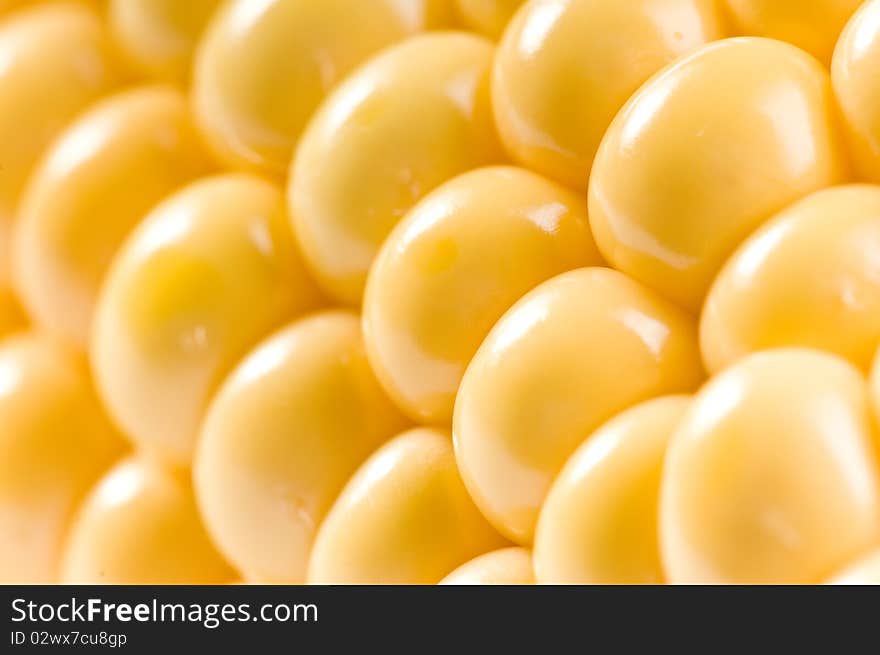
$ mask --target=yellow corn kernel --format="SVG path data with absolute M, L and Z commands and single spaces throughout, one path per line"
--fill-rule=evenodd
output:
M 701 318 L 701 344 L 705 362 L 709 371 L 718 371 L 753 351 L 782 346 L 803 346 L 827 350 L 846 358 L 863 370 L 868 371 L 880 338 L 880 186 L 852 185 L 817 192 L 785 210 L 763 226 L 745 242 L 727 263 L 711 287 Z
M 207 414 L 194 464 L 194 476 L 199 503 L 207 524 L 219 547 L 250 581 L 269 583 L 302 583 L 316 530 L 346 481 L 371 452 L 406 424 L 380 387 L 367 362 L 358 317 L 348 312 L 334 311 L 308 316 L 277 333 L 248 355 L 223 386 Z
M 563 274 L 537 287 L 509 310 L 494 327 L 467 368 L 457 396 L 453 424 L 457 459 L 466 485 L 483 512 L 502 533 L 524 546 L 532 542 L 537 515 L 552 481 L 577 446 L 602 423 L 629 406 L 658 395 L 691 391 L 703 380 L 694 321 L 681 310 L 619 272 L 601 268 L 587 268 Z
M 236 575 L 212 546 L 198 515 L 190 484 L 185 475 L 166 470 L 147 457 L 140 456 L 125 459 L 107 473 L 90 493 L 77 514 L 65 548 L 62 567 L 62 581 L 66 584 L 221 584 L 233 580 Z
M 191 122 L 184 97 L 168 87 L 146 87 L 124 92 L 105 100 L 84 114 L 54 143 L 27 187 L 13 237 L 12 263 L 14 285 L 30 315 L 40 327 L 83 348 L 88 342 L 94 305 L 111 260 L 129 233 L 153 206 L 171 192 L 208 170 L 210 165 Z
M 429 195 L 397 227 L 384 244 L 371 271 L 364 303 L 365 336 L 369 355 L 382 384 L 408 415 L 421 422 L 450 424 L 455 395 L 466 366 L 495 322 L 524 294 L 547 279 L 567 270 L 602 263 L 590 233 L 584 198 L 531 172 L 511 167 L 491 167 L 458 176 Z
M 310 124 L 302 140 L 291 173 L 289 188 L 290 211 L 307 260 L 324 288 L 336 299 L 351 305 L 360 304 L 368 271 L 380 246 L 398 221 L 426 194 L 448 179 L 479 166 L 499 161 L 502 157 L 494 128 L 489 101 L 489 71 L 494 49 L 486 39 L 465 33 L 439 33 L 416 37 L 384 52 L 351 76 L 324 104 Z
M 319 530 L 309 563 L 308 582 L 321 584 L 436 584 L 451 570 L 478 555 L 503 546 L 505 542 L 489 525 L 474 505 L 459 477 L 449 433 L 440 430 L 421 428 L 401 434 L 374 453 L 349 481 Z
M 109 0 L 108 13 L 108 24 L 117 46 L 126 59 L 133 67 L 149 76 L 166 82 L 183 84 L 189 81 L 192 56 L 196 46 L 209 20 L 220 5 L 222 0 Z
M 834 89 L 842 112 L 851 153 L 856 170 L 862 179 L 880 183 L 880 0 L 868 0 L 849 22 L 837 45 L 832 62 L 832 77 Z
M 634 406 L 611 419 L 585 441 L 571 457 L 555 480 L 542 507 L 535 535 L 535 568 L 538 581 L 544 584 L 659 584 L 664 580 L 657 534 L 660 485 L 664 459 L 669 441 L 690 402 L 689 396 L 666 396 Z
M 527 549 L 519 547 L 510 547 L 490 552 L 479 556 L 460 566 L 442 580 L 439 584 L 446 585 L 531 585 L 535 583 L 531 552 Z
M 617 3 L 604 0 L 533 0 L 516 15 L 500 43 L 493 73 L 493 105 L 502 139 L 510 154 L 520 163 L 581 191 L 586 189 L 592 162 L 603 136 L 619 109 L 644 81 L 661 68 L 696 47 L 723 36 L 715 0 L 637 0 Z
M 859 559 L 835 574 L 828 582 L 829 584 L 844 585 L 880 585 L 880 551 L 875 550 L 866 556 Z
M 472 30 L 494 39 L 499 38 L 515 13 L 526 0 L 454 0 L 459 18 L 465 26 Z
M 124 441 L 114 431 L 97 402 L 85 367 L 76 355 L 44 336 L 24 334 L 7 338 L 0 346 L 0 584 L 56 583 L 64 536 L 78 503 L 107 466 L 124 451 Z
M 846 179 L 846 166 L 837 128 L 829 75 L 816 60 L 789 44 L 762 38 L 737 38 L 711 43 L 669 67 L 646 83 L 618 114 L 602 142 L 591 176 L 589 207 L 592 228 L 600 250 L 612 265 L 692 310 L 698 309 L 715 274 L 738 244 L 770 216 L 806 194 Z
M 100 392 L 108 409 L 131 439 L 174 464 L 189 464 L 202 416 L 212 394 L 225 375 L 256 342 L 289 319 L 316 306 L 320 301 L 317 291 L 305 273 L 286 219 L 282 194 L 269 182 L 244 174 L 229 174 L 206 179 L 188 186 L 155 208 L 130 238 L 115 261 L 98 302 L 91 345 L 91 359 Z
M 2 169 L 0 173 L 0 263 L 0 284 L 7 281 L 6 253 L 10 230 L 23 189 L 31 172 L 44 150 L 74 116 L 117 84 L 119 74 L 112 58 L 110 45 L 97 15 L 86 7 L 70 2 L 31 7 L 13 15 L 0 24 L 0 122 L 0 142 L 2 146 Z
M 660 534 L 664 568 L 671 583 L 817 583 L 880 540 L 880 489 L 875 451 L 877 440 L 872 423 L 865 380 L 851 364 L 829 354 L 807 349 L 779 349 L 750 355 L 714 378 L 697 395 L 672 438 L 667 458 L 661 495 Z
M 835 44 L 847 21 L 860 6 L 864 0 L 722 0 L 733 28 L 738 34 L 768 37 L 789 42 L 807 51 L 822 61 L 826 66 L 830 63 Z
M 356 66 L 383 48 L 423 29 L 446 25 L 451 19 L 450 0 L 320 0 L 230 0 L 213 19 L 197 51 L 194 75 L 194 101 L 199 122 L 217 153 L 229 164 L 281 175 L 286 170 L 299 136 L 313 112 L 328 92 Z

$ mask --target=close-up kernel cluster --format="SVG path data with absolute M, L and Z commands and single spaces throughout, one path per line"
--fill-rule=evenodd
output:
M 0 583 L 135 584 L 677 584 L 880 583 L 880 0 L 0 0 Z

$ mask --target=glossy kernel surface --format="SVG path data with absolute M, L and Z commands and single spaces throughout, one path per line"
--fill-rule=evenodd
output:
M 113 58 L 109 41 L 95 12 L 74 3 L 56 3 L 30 7 L 10 16 L 0 24 L 0 126 L 0 139 L 3 155 L 3 167 L 0 176 L 0 263 L 0 283 L 6 282 L 9 273 L 5 264 L 10 230 L 23 190 L 32 171 L 46 148 L 74 117 L 118 82 L 119 72 Z
M 494 531 L 475 507 L 460 478 L 449 433 L 440 430 L 420 428 L 399 435 L 371 456 L 347 484 L 320 528 L 309 564 L 308 582 L 320 584 L 436 584 L 451 570 L 478 555 L 506 545 L 504 540 Z
M 842 112 L 851 153 L 857 171 L 862 179 L 880 184 L 880 0 L 868 0 L 849 22 L 836 46 L 831 68 L 834 88 Z
M 0 0 L 0 583 L 289 585 L 880 584 L 880 0 Z
M 190 484 L 185 474 L 173 472 L 142 456 L 127 458 L 116 465 L 98 482 L 82 505 L 70 531 L 63 558 L 62 581 L 66 584 L 224 584 L 234 579 L 235 574 L 213 547 L 198 515 Z
M 691 310 L 697 311 L 714 276 L 738 244 L 769 217 L 808 193 L 845 180 L 847 172 L 828 72 L 814 59 L 790 44 L 759 38 L 734 38 L 712 43 L 671 65 L 640 88 L 614 120 L 602 143 L 591 175 L 589 208 L 592 227 L 599 249 L 610 263 Z
M 848 20 L 865 0 L 722 0 L 735 31 L 742 34 L 768 37 L 792 43 L 816 57 L 826 65 L 830 62 L 835 45 Z
M 836 573 L 828 582 L 829 584 L 844 585 L 880 585 L 880 551 L 875 550 L 863 557 L 853 562 L 842 570 Z
M 638 0 L 626 2 L 609 2 L 605 0 L 533 0 L 516 15 L 501 40 L 493 71 L 493 106 L 503 143 L 516 161 L 576 189 L 586 190 L 593 160 L 603 135 L 617 112 L 644 81 L 661 68 L 695 48 L 724 36 L 715 0 Z
M 681 310 L 619 272 L 601 268 L 586 268 L 562 274 L 537 287 L 509 310 L 493 328 L 468 367 L 457 396 L 453 425 L 457 458 L 464 480 L 478 505 L 498 529 L 522 546 L 532 542 L 537 515 L 552 481 L 577 446 L 602 423 L 629 406 L 658 395 L 690 391 L 701 382 L 703 375 L 698 353 L 694 321 Z
M 352 75 L 323 105 L 309 125 L 298 150 L 289 181 L 290 211 L 308 263 L 326 291 L 339 301 L 351 305 L 360 305 L 367 274 L 377 252 L 392 229 L 420 199 L 440 184 L 463 172 L 502 160 L 489 104 L 489 71 L 493 53 L 492 44 L 484 38 L 461 32 L 447 32 L 418 36 L 382 53 Z
M 193 53 L 209 20 L 221 5 L 222 0 L 109 0 L 107 11 L 108 24 L 116 44 L 128 63 L 144 74 L 163 81 L 186 84 L 189 80 Z
M 491 38 L 499 38 L 515 13 L 526 0 L 453 0 L 460 19 L 468 28 Z
M 221 7 L 209 26 L 196 55 L 194 79 L 194 101 L 199 122 L 217 153 L 229 164 L 279 175 L 285 172 L 300 134 L 314 111 L 330 90 L 358 65 L 383 48 L 427 28 L 445 25 L 452 18 L 448 0 L 320 0 L 232 0 Z
M 852 365 L 832 355 L 808 349 L 780 349 L 754 354 L 718 374 L 699 393 L 673 436 L 667 457 L 661 496 L 660 537 L 665 571 L 671 583 L 715 583 L 776 584 L 819 583 L 880 540 L 880 490 L 876 457 L 877 440 L 864 379 Z
M 617 415 L 588 437 L 569 459 L 555 480 L 542 507 L 535 538 L 535 567 L 538 580 L 543 584 L 662 584 L 664 579 L 658 540 L 658 512 L 662 470 L 669 441 L 690 402 L 689 396 L 666 396 L 636 405 Z
M 212 404 L 204 424 L 194 464 L 194 474 L 200 507 L 216 543 L 249 581 L 269 583 L 303 583 L 314 537 L 328 510 L 353 472 L 378 447 L 407 424 L 381 389 L 367 361 L 358 317 L 350 312 L 334 311 L 316 314 L 295 322 L 268 339 L 250 353 L 230 376 Z
M 87 345 L 96 298 L 112 260 L 123 241 L 154 205 L 179 187 L 211 169 L 211 165 L 192 124 L 184 96 L 171 88 L 150 86 L 126 91 L 102 101 L 76 120 L 51 147 L 27 186 L 13 237 L 12 263 L 14 284 L 29 313 L 42 328 L 82 348 Z
M 107 467 L 123 452 L 124 442 L 115 432 L 99 406 L 83 363 L 74 353 L 45 337 L 34 334 L 24 334 L 6 338 L 0 345 L 0 584 L 56 583 L 64 537 L 79 502 Z
M 281 191 L 269 182 L 244 174 L 226 174 L 197 181 L 168 198 L 151 212 L 126 243 L 110 271 L 98 303 L 90 350 L 92 364 L 105 406 L 133 441 L 175 465 L 189 464 L 202 416 L 217 385 L 242 356 L 269 332 L 322 302 L 305 272 L 287 223 Z
M 535 584 L 534 568 L 532 562 L 532 554 L 529 549 L 518 547 L 510 547 L 490 552 L 479 556 L 460 566 L 442 580 L 439 584 L 446 585 L 531 585 Z
M 464 174 L 441 186 L 412 210 L 386 240 L 370 273 L 364 304 L 365 336 L 372 364 L 384 386 L 407 413 L 420 422 L 450 424 L 455 396 L 465 368 L 492 326 L 519 298 L 538 284 L 567 270 L 602 263 L 591 236 L 584 198 L 534 173 L 512 167 L 491 167 Z
M 754 351 L 780 346 L 803 346 L 826 350 L 844 357 L 863 370 L 869 370 L 880 339 L 880 186 L 852 185 L 824 190 L 811 195 L 774 217 L 743 243 L 721 271 L 710 290 L 701 318 L 701 344 L 707 368 L 716 372 Z

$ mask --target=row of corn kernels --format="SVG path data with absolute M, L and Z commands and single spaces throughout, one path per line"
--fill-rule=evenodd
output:
M 837 39 L 859 2 L 531 0 L 501 29 L 519 3 L 433 0 L 173 2 L 114 0 L 12 8 L 0 27 L 0 132 L 6 159 L 0 175 L 0 242 L 10 255 L 2 321 L 19 326 L 24 305 L 34 333 L 9 338 L 0 349 L 0 575 L 4 580 L 102 582 L 436 582 L 464 563 L 452 581 L 631 582 L 819 582 L 880 544 L 880 496 L 867 373 L 880 338 L 880 187 L 843 183 L 879 181 L 880 2 L 867 2 Z M 416 33 L 461 26 L 462 19 L 500 41 L 461 32 Z M 108 469 L 124 448 L 118 429 L 138 451 Z M 765 39 L 716 40 L 738 33 L 776 37 L 798 45 Z M 751 356 L 755 350 L 800 345 L 830 351 L 782 350 Z

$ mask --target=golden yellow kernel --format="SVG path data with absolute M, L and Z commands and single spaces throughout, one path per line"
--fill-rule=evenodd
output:
M 828 584 L 843 585 L 880 585 L 880 551 L 875 550 L 863 557 L 851 563 L 842 570 L 837 572 L 828 582 Z
M 535 584 L 535 579 L 532 561 L 532 553 L 528 549 L 519 547 L 509 547 L 481 555 L 460 566 L 442 580 L 439 584 L 446 585 L 530 585 Z
M 327 93 L 355 67 L 383 48 L 424 29 L 447 25 L 451 19 L 450 0 L 357 0 L 229 0 L 211 22 L 197 51 L 194 73 L 194 101 L 199 122 L 217 153 L 229 164 L 279 175 L 284 174 L 303 128 Z
M 220 548 L 249 581 L 268 583 L 303 583 L 315 533 L 346 481 L 371 452 L 407 424 L 381 389 L 366 360 L 358 316 L 348 312 L 334 311 L 316 314 L 291 324 L 258 346 L 229 377 L 207 413 L 194 462 L 194 476 L 198 500 L 209 530 Z
M 506 545 L 504 539 L 493 530 L 474 505 L 459 477 L 450 436 L 446 431 L 422 428 L 403 433 L 382 447 L 367 460 L 347 484 L 319 530 L 309 563 L 308 582 L 316 584 L 436 584 L 451 570 L 478 555 Z
M 818 583 L 880 540 L 880 487 L 875 456 L 877 442 L 864 379 L 852 365 L 835 356 L 809 349 L 780 349 L 753 354 L 716 376 L 699 392 L 673 436 L 666 461 L 661 499 L 660 536 L 664 567 L 670 583 Z
M 880 186 L 852 185 L 824 190 L 811 195 L 777 215 L 742 244 L 713 283 L 701 316 L 701 345 L 705 363 L 710 371 L 717 371 L 754 351 L 781 346 L 801 346 L 827 350 L 846 358 L 863 370 L 868 371 L 880 339 Z
M 244 174 L 228 174 L 197 181 L 159 204 L 131 236 L 116 259 L 99 298 L 90 350 L 98 387 L 109 411 L 133 440 L 172 463 L 189 464 L 203 413 L 222 378 L 253 345 L 285 321 L 317 306 L 322 300 L 305 272 L 289 228 L 281 192 L 272 183 Z
M 209 170 L 210 164 L 193 127 L 183 94 L 166 87 L 146 87 L 124 92 L 102 101 L 77 120 L 53 145 L 32 178 L 25 193 L 13 238 L 12 263 L 14 285 L 29 313 L 40 327 L 83 348 L 88 342 L 95 302 L 109 265 L 126 237 L 156 203 L 178 188 Z
M 464 369 L 493 325 L 520 297 L 540 283 L 567 270 L 602 263 L 591 236 L 584 198 L 531 172 L 511 167 L 491 167 L 464 174 L 441 186 L 412 210 L 386 240 L 371 270 L 364 302 L 365 336 L 370 359 L 383 385 L 408 415 L 423 423 L 450 424 L 455 397 Z
M 484 38 L 458 31 L 418 36 L 382 53 L 356 72 L 328 98 L 306 129 L 292 168 L 289 186 L 290 211 L 307 261 L 324 288 L 336 299 L 350 305 L 360 305 L 367 275 L 375 255 L 392 229 L 421 198 L 445 181 L 471 169 L 502 160 L 501 148 L 496 137 L 489 100 L 489 71 L 493 53 L 492 44 Z
M 555 480 L 542 507 L 535 535 L 535 568 L 538 581 L 543 584 L 661 584 L 664 578 L 658 541 L 658 514 L 661 476 L 668 443 L 690 402 L 689 396 L 665 396 L 629 408 L 606 423 L 588 438 L 569 459 Z
M 502 34 L 519 7 L 524 4 L 525 0 L 454 0 L 459 18 L 467 28 L 497 40 Z
M 221 4 L 221 0 L 108 0 L 108 23 L 116 45 L 132 66 L 147 75 L 166 82 L 185 84 L 189 81 L 193 53 L 209 20 Z
M 93 483 L 124 450 L 124 441 L 114 431 L 97 402 L 84 364 L 75 354 L 44 336 L 24 334 L 9 337 L 0 344 L 0 584 L 56 583 L 63 539 L 77 505 Z
M 733 28 L 738 34 L 768 37 L 792 43 L 818 58 L 826 66 L 830 63 L 835 45 L 848 20 L 865 0 L 722 0 Z
M 77 114 L 118 83 L 119 73 L 113 59 L 110 46 L 98 16 L 86 7 L 73 3 L 53 3 L 33 6 L 12 15 L 0 24 L 0 126 L 0 141 L 3 155 L 0 165 L 0 263 L 0 284 L 6 284 L 9 274 L 6 263 L 9 234 L 24 186 L 44 150 Z M 11 6 L 0 4 L 0 14 Z
M 724 36 L 715 0 L 633 0 L 626 2 L 609 2 L 605 0 L 532 0 L 517 14 L 502 38 L 494 66 L 492 91 L 494 111 L 503 143 L 516 161 L 574 188 L 585 191 L 595 153 L 614 116 L 638 87 L 659 69 L 701 45 Z
M 738 244 L 769 217 L 808 193 L 844 180 L 847 170 L 836 122 L 829 75 L 815 59 L 789 44 L 762 38 L 736 38 L 712 43 L 670 66 L 646 83 L 618 114 L 604 138 L 591 174 L 589 206 L 591 223 L 598 246 L 609 263 L 688 308 L 698 310 L 714 276 Z
M 857 172 L 862 179 L 880 183 L 880 0 L 868 0 L 849 22 L 837 44 L 832 63 L 832 78 L 835 92 L 842 112 L 851 153 Z
M 212 546 L 199 517 L 187 474 L 169 471 L 144 455 L 125 459 L 108 472 L 93 489 L 81 507 L 71 529 L 64 553 L 61 579 L 64 584 L 224 584 L 237 576 Z
M 693 390 L 703 378 L 693 319 L 646 287 L 611 269 L 587 268 L 563 274 L 537 287 L 509 310 L 494 327 L 468 366 L 457 396 L 453 424 L 456 454 L 464 481 L 482 511 L 502 533 L 524 546 L 532 542 L 537 515 L 553 479 L 579 444 L 602 423 L 629 406 L 655 396 Z

